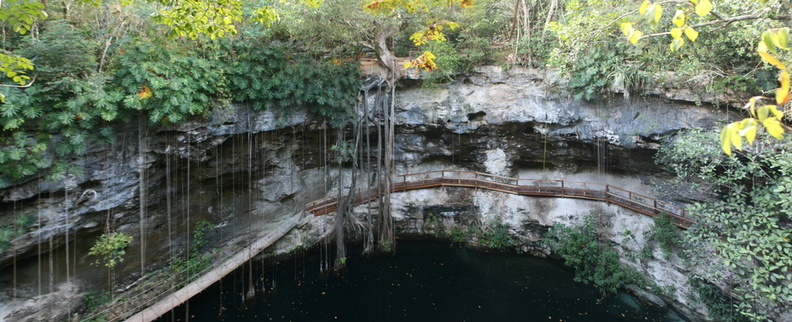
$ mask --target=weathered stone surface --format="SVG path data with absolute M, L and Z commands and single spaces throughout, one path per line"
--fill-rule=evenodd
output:
M 107 289 L 107 269 L 89 265 L 95 258 L 84 255 L 103 231 L 120 231 L 134 237 L 123 262 L 115 268 L 113 289 L 130 289 L 144 274 L 165 266 L 170 258 L 186 254 L 195 223 L 205 219 L 215 224 L 206 236 L 210 243 L 203 250 L 217 249 L 219 258 L 269 230 L 284 217 L 299 213 L 306 202 L 336 193 L 351 185 L 347 174 L 339 185 L 338 170 L 330 152 L 336 133 L 299 109 L 283 115 L 274 110 L 254 111 L 237 104 L 216 109 L 208 119 L 196 119 L 179 125 L 165 126 L 134 122 L 117 128 L 117 141 L 105 145 L 93 144 L 83 158 L 74 161 L 83 168 L 83 173 L 55 183 L 35 178 L 0 191 L 0 225 L 11 224 L 18 214 L 32 214 L 37 220 L 0 255 L 0 287 L 34 294 L 41 308 L 49 307 L 46 286 L 39 295 L 35 273 L 40 269 L 53 276 L 53 286 L 71 279 L 80 289 L 69 294 L 72 300 L 89 289 Z M 485 171 L 508 176 L 598 180 L 620 180 L 645 190 L 635 190 L 652 195 L 644 183 L 662 180 L 662 175 L 651 159 L 661 137 L 691 126 L 709 125 L 722 117 L 708 108 L 652 96 L 627 99 L 617 96 L 593 102 L 576 101 L 560 88 L 564 80 L 553 74 L 533 69 L 484 67 L 476 74 L 433 90 L 407 86 L 397 90 L 396 173 L 406 173 L 450 168 Z M 540 256 L 547 253 L 539 240 L 552 222 L 576 222 L 582 209 L 601 208 L 622 220 L 604 229 L 613 238 L 628 228 L 638 236 L 647 219 L 605 206 L 574 200 L 503 196 L 483 191 L 473 193 L 448 189 L 405 193 L 394 198 L 395 217 L 404 232 L 430 232 L 439 228 L 428 224 L 424 216 L 434 212 L 442 224 L 487 222 L 499 215 L 526 244 L 525 249 Z M 275 253 L 316 242 L 332 225 L 332 217 L 303 217 L 304 223 L 273 249 Z M 661 281 L 685 283 L 674 273 L 680 270 L 659 262 L 643 268 Z M 0 301 L 0 314 L 18 309 L 19 301 Z M 65 254 L 68 240 L 70 262 L 67 278 Z M 635 245 L 626 247 L 621 253 L 634 252 Z M 357 187 L 363 187 L 366 180 L 361 174 Z M 13 263 L 29 263 L 11 271 Z M 52 272 L 48 265 L 50 253 L 54 261 Z M 368 130 L 376 138 L 375 127 Z

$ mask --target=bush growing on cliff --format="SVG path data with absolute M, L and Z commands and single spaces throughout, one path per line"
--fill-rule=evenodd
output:
M 662 213 L 658 216 L 653 218 L 654 226 L 649 230 L 645 232 L 647 242 L 645 247 L 649 248 L 650 246 L 649 241 L 654 240 L 661 249 L 666 259 L 668 259 L 672 252 L 672 248 L 680 243 L 682 236 L 680 229 L 674 224 L 666 213 Z M 644 251 L 650 253 L 651 253 L 651 248 Z
M 789 224 L 792 210 L 792 146 L 788 138 L 780 141 L 757 138 L 754 144 L 741 151 L 735 151 L 735 157 L 728 157 L 711 144 L 714 132 L 692 131 L 682 134 L 669 145 L 660 149 L 658 162 L 683 178 L 703 180 L 713 185 L 703 185 L 716 199 L 698 203 L 687 210 L 697 216 L 697 222 L 686 231 L 685 254 L 696 274 L 706 281 L 718 281 L 733 289 L 736 296 L 735 305 L 740 313 L 754 320 L 766 320 L 780 315 L 792 305 L 792 276 L 789 271 L 792 266 L 792 229 Z
M 597 223 L 594 215 L 586 216 L 582 225 L 574 227 L 566 226 L 558 223 L 554 224 L 545 236 L 545 242 L 564 260 L 565 264 L 575 269 L 575 281 L 582 282 L 596 287 L 603 297 L 615 293 L 621 288 L 630 284 L 643 285 L 644 281 L 640 274 L 635 270 L 621 263 L 617 253 L 613 250 L 606 247 L 597 234 Z
M 97 240 L 94 246 L 89 250 L 88 255 L 93 255 L 101 257 L 92 263 L 94 265 L 103 265 L 109 268 L 113 267 L 124 260 L 125 250 L 127 246 L 131 243 L 132 237 L 127 235 L 122 232 L 113 232 L 115 233 L 102 234 Z

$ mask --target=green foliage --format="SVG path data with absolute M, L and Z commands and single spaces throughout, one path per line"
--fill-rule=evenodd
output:
M 682 236 L 680 229 L 670 218 L 666 213 L 662 213 L 658 216 L 653 218 L 654 222 L 654 226 L 649 230 L 645 232 L 647 244 L 646 246 L 649 246 L 648 241 L 654 240 L 662 250 L 666 260 L 670 257 L 673 247 L 680 244 Z
M 145 41 L 141 41 L 127 50 L 119 57 L 119 65 L 115 75 L 115 83 L 121 87 L 123 107 L 134 110 L 147 110 L 151 123 L 177 123 L 185 121 L 190 115 L 206 115 L 209 111 L 212 95 L 220 92 L 219 87 L 225 83 L 222 67 L 218 61 L 201 57 L 196 55 L 182 54 Z
M 266 44 L 245 44 L 239 43 L 232 46 L 234 60 L 228 68 L 229 90 L 237 101 L 250 102 L 256 110 L 278 106 L 286 108 L 300 106 L 307 108 L 309 112 L 328 118 L 333 126 L 339 126 L 352 118 L 352 108 L 356 101 L 360 83 L 360 71 L 357 63 L 349 61 L 330 60 L 326 61 L 316 61 L 303 56 L 290 53 L 291 47 L 277 46 Z
M 471 233 L 470 229 L 464 229 L 458 225 L 454 225 L 447 234 L 453 243 L 463 243 L 467 241 L 471 238 Z
M 715 185 L 711 189 L 720 196 L 717 200 L 696 204 L 687 211 L 698 215 L 697 223 L 686 231 L 686 257 L 699 269 L 696 273 L 708 280 L 728 280 L 737 294 L 739 312 L 750 319 L 763 320 L 770 316 L 776 316 L 792 304 L 792 283 L 789 269 L 792 265 L 792 229 L 783 223 L 789 220 L 792 209 L 792 166 L 788 140 L 780 141 L 757 140 L 754 145 L 741 152 L 739 157 L 727 157 L 716 147 L 712 146 L 709 132 L 692 131 L 677 138 L 672 146 L 662 148 L 659 154 L 668 165 L 681 176 L 714 181 Z
M 42 91 L 49 93 L 58 93 L 59 79 L 64 78 L 80 78 L 89 75 L 97 70 L 98 66 L 94 52 L 98 49 L 95 40 L 88 40 L 85 34 L 64 21 L 49 21 L 44 25 L 44 29 L 37 38 L 27 38 L 19 44 L 20 48 L 15 52 L 36 62 L 36 68 L 34 72 L 37 80 L 49 83 Z
M 751 162 L 744 162 L 736 158 L 730 158 L 720 152 L 720 147 L 711 143 L 716 141 L 719 134 L 711 130 L 691 129 L 674 138 L 660 148 L 655 158 L 656 163 L 670 172 L 675 173 L 679 182 L 693 183 L 697 181 L 709 183 L 717 189 L 724 189 L 743 180 L 749 180 L 758 168 L 759 164 Z
M 604 246 L 597 233 L 597 224 L 594 215 L 587 215 L 582 225 L 575 227 L 570 227 L 555 223 L 545 236 L 545 242 L 564 259 L 566 265 L 575 269 L 575 281 L 581 282 L 592 285 L 598 289 L 604 297 L 614 293 L 625 286 L 631 284 L 643 285 L 644 281 L 638 272 L 620 262 L 617 252 Z
M 176 257 L 170 264 L 169 269 L 171 273 L 167 278 L 170 283 L 188 283 L 198 278 L 200 274 L 210 266 L 212 262 L 212 257 L 210 252 L 202 253 L 202 247 L 206 245 L 208 241 L 205 236 L 207 231 L 213 227 L 212 223 L 205 220 L 197 222 L 194 228 L 189 252 L 186 258 Z
M 728 299 L 726 295 L 722 294 L 718 288 L 697 276 L 690 279 L 691 284 L 699 298 L 700 302 L 706 305 L 711 318 L 718 321 L 731 322 L 749 321 L 747 318 L 739 314 L 739 313 L 733 304 L 731 299 Z
M 500 218 L 496 218 L 495 220 L 489 223 L 482 229 L 480 234 L 477 237 L 478 242 L 483 246 L 489 248 L 501 250 L 512 249 L 518 245 L 517 241 L 513 238 L 509 232 L 509 228 L 508 224 L 502 222 Z
M 133 238 L 121 232 L 113 232 L 115 233 L 102 234 L 97 240 L 94 246 L 90 248 L 88 255 L 100 256 L 101 258 L 94 261 L 91 265 L 103 265 L 109 268 L 112 268 L 124 260 L 125 249 L 131 242 Z
M 94 312 L 112 300 L 112 293 L 107 290 L 101 292 L 91 291 L 87 292 L 83 299 L 86 307 L 86 312 L 90 314 L 90 313 Z M 106 313 L 101 313 L 100 315 L 94 316 L 90 319 L 83 319 L 79 321 L 83 322 L 98 322 L 107 321 Z
M 632 48 L 625 44 L 618 43 L 616 44 L 600 44 L 583 49 L 575 61 L 565 67 L 570 71 L 570 81 L 568 86 L 575 94 L 575 98 L 590 100 L 597 94 L 605 93 L 612 89 L 623 90 L 627 93 L 641 89 L 646 82 L 653 77 L 645 64 L 639 62 L 646 53 L 640 49 Z
M 389 252 L 393 251 L 393 243 L 392 245 L 391 241 L 385 240 L 381 240 L 378 242 L 378 246 L 381 251 L 385 252 Z
M 0 4 L 0 25 L 2 25 L 4 31 L 7 26 L 16 33 L 21 34 L 25 34 L 29 32 L 36 21 L 46 17 L 45 8 L 43 3 L 35 1 L 29 1 L 7 0 Z M 0 54 L 0 72 L 17 84 L 21 85 L 25 85 L 30 78 L 25 74 L 25 70 L 29 70 L 33 69 L 33 65 L 31 61 L 24 57 L 11 55 L 4 52 Z M 0 102 L 4 101 L 5 97 L 0 93 Z
M 0 137 L 0 188 L 4 188 L 11 185 L 21 178 L 35 174 L 41 169 L 48 168 L 51 164 L 51 160 L 45 152 L 47 148 L 46 140 L 48 139 L 47 135 L 41 135 L 36 137 L 24 132 L 13 132 L 9 137 Z M 0 110 L 7 107 L 6 104 L 1 104 Z
M 158 14 L 154 15 L 153 19 L 157 22 L 171 27 L 170 37 L 188 37 L 192 39 L 196 39 L 200 36 L 208 36 L 212 39 L 223 36 L 236 34 L 237 30 L 234 23 L 242 19 L 242 1 L 236 0 L 222 0 L 204 1 L 191 0 L 187 1 L 181 1 L 175 6 L 171 6 L 161 9 Z M 171 5 L 171 1 L 165 0 L 156 0 L 166 5 Z M 266 15 L 259 18 L 266 19 Z
M 27 231 L 27 227 L 31 225 L 36 221 L 36 217 L 31 215 L 26 215 L 22 214 L 15 218 L 14 223 L 8 225 L 0 226 L 0 253 L 3 253 L 8 250 L 11 245 L 12 241 L 22 235 Z

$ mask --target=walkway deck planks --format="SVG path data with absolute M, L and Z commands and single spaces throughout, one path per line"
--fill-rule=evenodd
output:
M 217 266 L 213 269 L 179 290 L 159 300 L 156 304 L 144 309 L 126 320 L 135 322 L 139 321 L 144 322 L 152 321 L 172 310 L 229 274 L 237 268 L 274 243 L 282 237 L 297 225 L 297 219 L 291 218 L 282 224 L 273 231 L 253 243 L 249 246 Z
M 581 199 L 599 201 L 617 205 L 648 216 L 654 217 L 664 213 L 668 215 L 675 224 L 682 228 L 688 228 L 693 224 L 694 220 L 688 217 L 685 209 L 659 200 L 610 185 L 575 181 L 536 179 L 524 179 L 505 177 L 481 172 L 450 170 L 435 171 L 401 175 L 396 176 L 391 187 L 391 192 L 397 192 L 420 189 L 449 186 L 458 187 L 478 188 L 525 196 L 554 197 Z M 306 204 L 306 211 L 318 216 L 334 212 L 338 209 L 336 197 L 328 197 Z M 370 191 L 358 191 L 353 204 L 357 205 L 378 199 L 377 188 Z

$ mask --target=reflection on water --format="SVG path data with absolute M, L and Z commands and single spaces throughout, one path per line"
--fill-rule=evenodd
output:
M 514 321 L 681 321 L 679 317 L 671 311 L 646 306 L 641 301 L 626 293 L 611 296 L 598 304 L 600 296 L 595 289 L 573 281 L 573 272 L 557 261 L 517 255 L 487 253 L 451 246 L 447 243 L 400 241 L 395 255 L 360 256 L 360 249 L 349 249 L 348 271 L 341 275 L 322 276 L 318 271 L 320 264 L 319 252 L 296 254 L 277 263 L 258 264 L 252 275 L 258 288 L 257 296 L 244 302 L 245 288 L 251 275 L 246 268 L 226 277 L 221 285 L 215 285 L 189 302 L 189 308 L 182 307 L 163 317 L 164 321 L 238 321 Z

